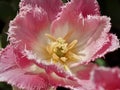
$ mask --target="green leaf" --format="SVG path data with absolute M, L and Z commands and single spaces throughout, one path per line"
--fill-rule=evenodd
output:
M 106 64 L 104 60 L 100 58 L 98 59 L 96 59 L 95 62 L 100 66 L 106 66 Z

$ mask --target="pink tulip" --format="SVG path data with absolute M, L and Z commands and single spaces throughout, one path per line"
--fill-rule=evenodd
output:
M 76 75 L 80 78 L 78 79 L 85 80 L 90 80 L 93 85 L 94 85 L 94 89 L 92 90 L 120 90 L 120 69 L 117 67 L 111 68 L 105 67 L 101 67 L 93 64 L 89 64 L 87 65 L 83 65 L 79 66 L 81 67 L 81 70 L 78 70 Z
M 96 85 L 96 88 L 101 88 L 101 90 L 120 90 L 120 69 L 116 67 L 117 68 L 111 68 L 113 69 L 110 68 L 100 67 L 96 69 L 95 70 L 93 73 L 93 78 L 92 79 Z
M 48 90 L 51 88 L 56 88 L 57 86 L 61 86 L 68 87 L 75 90 L 94 90 L 94 83 L 90 82 L 92 81 L 88 79 L 85 80 L 79 78 L 81 77 L 77 75 L 76 69 L 78 71 L 82 70 L 81 69 L 81 65 L 86 64 L 94 60 L 99 57 L 103 57 L 107 53 L 113 51 L 119 47 L 119 42 L 116 36 L 110 33 L 109 32 L 111 26 L 110 22 L 110 18 L 106 16 L 100 16 L 99 8 L 98 4 L 96 0 L 72 0 L 66 4 L 63 4 L 61 0 L 21 0 L 19 12 L 15 18 L 15 19 L 10 22 L 8 33 L 10 44 L 6 48 L 1 51 L 0 58 L 0 81 L 5 81 L 12 85 L 22 89 L 29 90 Z M 84 78 L 88 78 L 89 75 L 84 77 Z

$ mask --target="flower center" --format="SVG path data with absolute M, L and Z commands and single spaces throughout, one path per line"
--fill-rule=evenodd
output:
M 65 65 L 63 66 L 68 66 L 70 63 L 75 61 L 79 59 L 80 59 L 79 55 L 75 54 L 74 49 L 76 46 L 76 44 L 79 42 L 77 40 L 73 40 L 71 43 L 67 43 L 67 40 L 66 40 L 69 35 L 67 35 L 63 38 L 60 37 L 58 38 L 57 39 L 49 34 L 46 34 L 46 35 L 49 39 L 50 41 L 48 45 L 47 44 L 46 49 L 51 58 L 50 57 L 51 62 L 55 63 L 59 63 Z

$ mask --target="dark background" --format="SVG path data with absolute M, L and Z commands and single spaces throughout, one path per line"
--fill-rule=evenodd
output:
M 7 44 L 8 43 L 7 40 L 7 35 L 6 33 L 8 29 L 9 21 L 13 19 L 16 15 L 18 11 L 18 4 L 20 0 L 0 0 L 0 48 L 4 48 Z M 111 32 L 117 35 L 120 40 L 120 0 L 98 0 L 100 6 L 100 10 L 102 15 L 106 15 L 110 17 L 111 17 L 111 19 L 112 27 L 110 32 Z M 104 62 L 106 66 L 110 67 L 114 67 L 119 66 L 120 68 L 120 49 L 117 50 L 111 53 L 107 53 L 109 54 L 105 55 L 105 58 L 101 58 L 104 59 Z M 0 83 L 0 90 L 11 90 L 11 86 L 6 84 L 7 83 Z M 58 90 L 68 90 L 70 89 L 61 88 L 63 87 L 58 87 Z M 67 2 L 67 0 L 62 0 L 65 2 Z

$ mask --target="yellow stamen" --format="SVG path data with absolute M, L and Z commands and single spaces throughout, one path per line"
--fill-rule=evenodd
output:
M 58 61 L 59 59 L 59 57 L 54 53 L 52 56 L 53 60 L 54 60 Z
M 76 43 L 77 45 L 78 40 L 76 40 L 72 41 L 68 46 L 68 49 L 73 49 L 71 48 L 75 47 Z
M 68 61 L 67 60 L 67 59 L 68 58 L 64 57 L 59 58 L 64 62 Z
M 67 33 L 63 39 L 66 40 L 68 40 L 73 33 L 73 30 L 71 30 L 71 31 Z
M 53 37 L 53 36 L 49 34 L 45 34 L 45 36 L 47 36 L 50 40 L 55 41 L 56 41 L 55 37 Z
M 71 72 L 67 65 L 64 65 L 65 70 L 71 74 Z
M 69 51 L 67 54 L 67 55 L 70 60 L 74 60 L 75 61 L 80 59 L 82 58 L 78 55 L 74 53 Z
M 52 54 L 52 48 L 49 46 L 47 46 L 46 49 L 49 54 Z
M 78 40 L 74 40 L 70 43 L 67 42 L 67 41 L 70 37 L 72 35 L 73 31 L 71 31 L 63 38 L 60 37 L 56 39 L 56 38 L 48 34 L 45 34 L 49 39 L 51 42 L 46 46 L 46 50 L 51 57 L 51 59 L 50 60 L 54 63 L 59 63 L 64 66 L 65 70 L 71 73 L 68 67 L 69 66 L 71 62 L 76 62 L 76 61 L 81 59 L 81 58 L 78 54 L 77 56 L 78 52 L 74 51 L 73 48 L 75 48 L 77 43 L 78 43 Z

